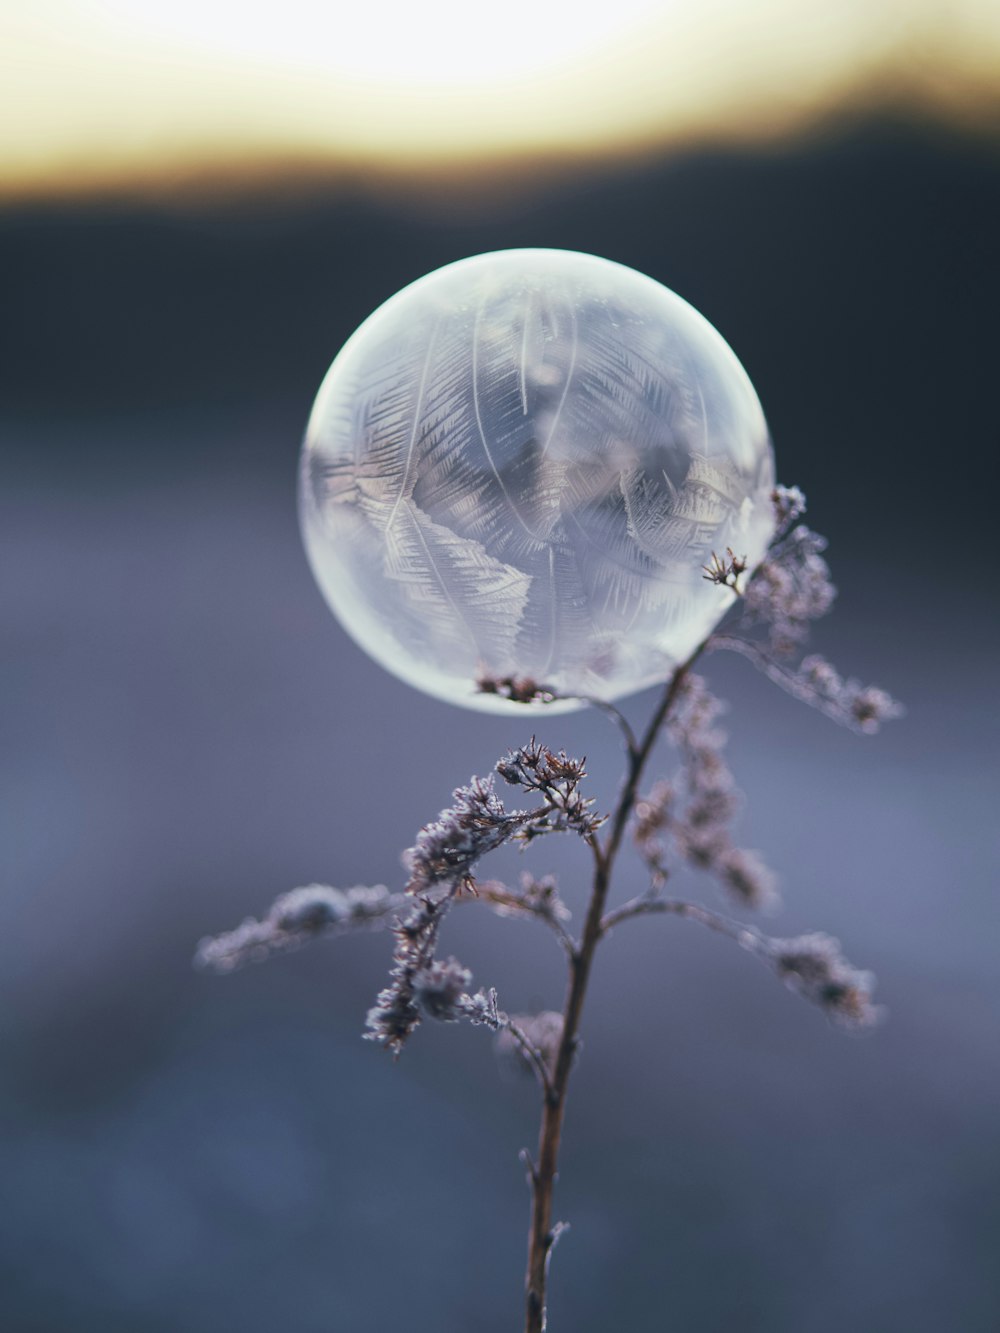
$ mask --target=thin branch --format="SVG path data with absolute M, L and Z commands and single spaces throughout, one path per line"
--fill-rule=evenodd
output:
M 533 905 L 498 881 L 481 881 L 476 884 L 476 894 L 465 901 L 475 902 L 477 898 L 500 909 L 497 915 L 508 915 L 524 918 L 529 917 L 541 921 L 552 931 L 567 954 L 571 956 L 576 952 L 576 942 L 555 911 L 546 911 Z
M 815 655 L 807 656 L 793 669 L 777 661 L 756 642 L 736 635 L 721 634 L 710 637 L 707 646 L 710 650 L 720 649 L 736 652 L 749 660 L 769 679 L 794 697 L 820 711 L 832 719 L 857 731 L 870 734 L 878 730 L 882 722 L 901 716 L 904 710 L 898 702 L 877 686 L 865 686 L 853 678 L 845 679 L 825 660 Z
M 578 694 L 571 695 L 557 694 L 556 699 L 571 699 L 583 702 L 602 712 L 611 719 L 621 732 L 629 755 L 634 756 L 638 749 L 638 743 L 634 730 L 622 712 L 612 704 L 606 701 L 590 695 Z
M 697 921 L 710 929 L 731 939 L 761 962 L 788 987 L 823 1010 L 830 1021 L 845 1030 L 863 1032 L 878 1024 L 884 1012 L 870 998 L 875 981 L 871 973 L 854 967 L 842 954 L 839 941 L 825 934 L 816 932 L 788 939 L 771 938 L 751 927 L 697 904 L 675 899 L 660 899 L 648 894 L 633 899 L 605 917 L 602 923 L 602 935 L 626 919 L 651 914 L 670 914 Z
M 532 1066 L 540 1081 L 544 1090 L 546 1101 L 551 1101 L 554 1094 L 551 1078 L 543 1056 L 531 1042 L 521 1028 L 512 1020 L 508 1018 L 504 1028 L 509 1032 L 525 1057 Z M 532 1174 L 534 1177 L 534 1167 L 532 1166 Z
M 791 669 L 770 657 L 757 643 L 729 634 L 718 634 L 710 637 L 706 645 L 707 651 L 733 651 L 746 658 L 771 681 L 801 701 L 818 708 L 836 720 L 842 720 L 842 711 L 824 705 L 823 701 L 817 698 L 816 692 Z
M 313 940 L 331 938 L 351 931 L 382 928 L 396 912 L 409 904 L 405 894 L 392 893 L 383 885 L 354 887 L 344 890 L 321 884 L 312 884 L 281 893 L 261 919 L 248 918 L 233 930 L 200 941 L 195 959 L 196 966 L 222 973 L 230 972 L 248 962 L 261 961 L 277 953 L 295 949 Z
M 510 676 L 497 678 L 483 675 L 476 682 L 478 692 L 497 696 L 520 704 L 549 704 L 561 700 L 583 702 L 595 707 L 611 718 L 622 732 L 629 752 L 634 753 L 636 749 L 636 740 L 634 732 L 624 715 L 612 704 L 595 696 L 584 694 L 563 694 L 553 687 L 536 682 L 533 678 Z
M 606 915 L 601 922 L 602 938 L 624 921 L 638 916 L 654 914 L 670 914 L 697 921 L 714 931 L 725 935 L 745 947 L 753 949 L 764 939 L 758 931 L 733 919 L 698 904 L 679 899 L 655 897 L 645 894 L 636 897 Z

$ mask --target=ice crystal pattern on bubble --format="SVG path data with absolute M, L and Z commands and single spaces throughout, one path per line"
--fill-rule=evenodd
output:
M 377 660 L 421 689 L 478 708 L 508 708 L 506 701 L 474 692 L 476 678 L 527 675 L 560 691 L 613 698 L 661 679 L 694 648 L 733 600 L 733 590 L 704 581 L 703 570 L 713 551 L 731 548 L 756 565 L 772 532 L 772 460 L 766 425 L 751 384 L 722 338 L 689 305 L 652 280 L 606 260 L 558 251 L 509 251 L 452 264 L 399 293 L 365 323 L 336 359 L 317 399 L 302 455 L 301 508 L 305 539 L 320 586 L 343 623 Z

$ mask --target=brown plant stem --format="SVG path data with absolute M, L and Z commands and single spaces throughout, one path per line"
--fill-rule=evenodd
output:
M 525 1333 L 544 1333 L 546 1326 L 547 1282 L 549 1258 L 560 1229 L 552 1224 L 553 1195 L 568 1084 L 578 1040 L 578 1032 L 595 950 L 603 934 L 604 911 L 614 865 L 647 761 L 690 668 L 702 650 L 702 645 L 673 673 L 641 741 L 627 740 L 628 768 L 604 844 L 595 835 L 587 839 L 594 858 L 594 875 L 584 928 L 578 944 L 569 954 L 569 974 L 562 1033 L 551 1078 L 545 1089 L 537 1161 L 529 1168 L 532 1198 L 527 1267 Z

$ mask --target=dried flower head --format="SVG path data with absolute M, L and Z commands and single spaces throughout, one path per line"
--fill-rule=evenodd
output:
M 471 984 L 472 974 L 452 957 L 445 961 L 435 959 L 427 966 L 416 973 L 413 981 L 414 1001 L 423 1012 L 440 1021 L 457 1021 L 461 1014 L 456 1006 Z
M 772 492 L 771 498 L 775 513 L 776 529 L 779 536 L 806 512 L 806 497 L 798 486 L 788 487 L 777 485 Z
M 520 1069 L 527 1073 L 536 1074 L 539 1060 L 550 1075 L 554 1072 L 556 1058 L 563 1033 L 564 1022 L 562 1013 L 547 1010 L 533 1015 L 511 1015 L 508 1024 L 497 1036 L 497 1053 L 504 1057 L 513 1060 Z
M 536 917 L 563 924 L 570 919 L 570 911 L 559 895 L 556 877 L 549 874 L 538 879 L 527 870 L 520 873 L 518 887 L 509 886 L 496 881 L 481 881 L 477 886 L 479 896 L 491 905 L 499 916 L 510 917 Z
M 593 835 L 603 822 L 602 818 L 591 813 L 593 800 L 584 797 L 579 789 L 586 772 L 584 759 L 573 759 L 561 751 L 557 753 L 539 744 L 533 736 L 526 745 L 510 751 L 496 764 L 496 772 L 509 784 L 541 796 L 544 808 L 518 831 L 517 836 L 526 842 L 544 832 L 572 831 L 586 837 Z
M 274 953 L 293 949 L 317 937 L 337 935 L 355 929 L 379 927 L 397 910 L 404 900 L 401 894 L 393 894 L 383 885 L 353 887 L 343 891 L 326 885 L 315 884 L 291 890 L 279 896 L 263 919 L 248 918 L 234 930 L 201 940 L 196 951 L 196 965 L 220 972 L 229 972 L 250 961 L 262 961 Z
M 524 812 L 508 813 L 493 788 L 492 778 L 473 777 L 468 786 L 457 788 L 453 794 L 453 803 L 419 831 L 415 845 L 404 854 L 403 861 L 411 875 L 406 891 L 417 895 L 439 884 L 469 885 L 473 866 L 484 855 L 514 837 L 533 816 Z
M 389 985 L 381 991 L 367 1018 L 366 1036 L 398 1054 L 425 1012 L 434 1017 L 461 1018 L 489 1026 L 500 1024 L 493 992 L 465 995 L 468 979 L 457 963 L 438 964 L 435 953 L 441 923 L 456 897 L 465 890 L 476 891 L 473 869 L 480 857 L 515 838 L 526 840 L 545 832 L 571 830 L 586 835 L 599 825 L 578 789 L 585 772 L 584 763 L 546 749 L 533 741 L 509 754 L 496 765 L 504 779 L 542 797 L 542 805 L 534 810 L 508 812 L 494 790 L 492 777 L 471 779 L 470 783 L 453 791 L 453 803 L 419 831 L 415 844 L 402 857 L 410 875 L 405 892 L 415 902 L 394 928 L 396 942 Z M 545 894 L 523 892 L 516 902 L 510 897 L 504 902 L 547 919 L 564 936 L 553 890 Z M 494 902 L 503 895 L 496 889 L 490 895 Z
M 802 651 L 813 621 L 831 609 L 836 593 L 824 555 L 826 540 L 795 520 L 805 511 L 805 498 L 798 488 L 776 487 L 773 496 L 778 533 L 764 561 L 757 567 L 744 593 L 742 620 L 734 630 L 718 632 L 710 637 L 708 647 L 732 650 L 747 658 L 770 679 L 795 697 L 855 730 L 871 733 L 878 729 L 882 722 L 902 715 L 902 707 L 884 690 L 842 677 L 826 660 L 814 655 L 805 658 L 796 666 L 788 661 Z
M 716 724 L 725 706 L 711 694 L 702 678 L 689 674 L 678 692 L 674 713 L 668 723 L 669 732 L 683 759 L 683 773 L 672 783 L 658 785 L 638 802 L 633 835 L 658 888 L 666 879 L 664 835 L 670 835 L 681 856 L 691 864 L 712 873 L 737 900 L 750 907 L 770 906 L 776 900 L 776 881 L 757 853 L 739 849 L 733 843 L 731 827 L 744 802 L 723 755 L 727 734 Z
M 770 550 L 767 557 L 757 568 L 747 586 L 744 598 L 749 624 L 760 622 L 768 628 L 770 650 L 778 656 L 788 656 L 808 635 L 811 622 L 830 612 L 836 595 L 829 568 L 822 554 L 827 544 L 824 538 L 800 523 Z
M 487 990 L 480 989 L 475 995 L 466 995 L 460 998 L 458 1007 L 462 1016 L 476 1026 L 484 1026 L 494 1032 L 500 1031 L 507 1021 L 507 1017 L 498 1008 L 496 989 L 491 988 Z
M 529 677 L 493 677 L 483 674 L 476 683 L 478 693 L 493 695 L 518 703 L 552 703 L 557 696 L 554 690 L 538 683 Z
M 710 563 L 704 567 L 703 578 L 718 586 L 726 587 L 740 594 L 739 578 L 748 568 L 746 556 L 736 557 L 731 547 L 726 549 L 726 558 L 720 557 L 716 552 L 712 551 Z
M 762 954 L 789 987 L 820 1007 L 835 1024 L 851 1030 L 863 1030 L 871 1027 L 879 1021 L 882 1012 L 871 1001 L 874 979 L 871 973 L 857 969 L 843 956 L 838 940 L 824 933 L 815 932 L 789 939 L 768 940 Z
M 751 907 L 772 908 L 778 901 L 778 885 L 776 876 L 763 860 L 759 853 L 753 850 L 729 847 L 718 857 L 714 868 L 719 877 L 735 899 Z
M 802 660 L 796 676 L 811 696 L 810 700 L 830 716 L 857 730 L 867 733 L 875 733 L 883 722 L 901 716 L 904 710 L 887 692 L 876 686 L 866 686 L 852 678 L 843 678 L 837 670 L 821 656 L 812 655 Z

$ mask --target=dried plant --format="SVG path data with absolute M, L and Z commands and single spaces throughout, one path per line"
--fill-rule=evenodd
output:
M 578 1050 L 582 1012 L 597 947 L 613 928 L 646 915 L 667 914 L 687 918 L 730 938 L 843 1029 L 861 1031 L 877 1023 L 880 1011 L 872 1002 L 873 977 L 846 961 L 836 940 L 819 932 L 781 940 L 699 903 L 666 896 L 672 862 L 682 860 L 714 876 L 737 909 L 752 910 L 775 902 L 775 880 L 757 852 L 736 846 L 731 827 L 743 800 L 724 758 L 726 736 L 717 723 L 724 708 L 693 669 L 696 659 L 720 649 L 740 653 L 788 692 L 850 728 L 869 734 L 902 710 L 885 691 L 844 678 L 819 656 L 802 654 L 811 621 L 828 612 L 836 595 L 824 557 L 825 541 L 800 522 L 806 503 L 799 489 L 778 487 L 772 495 L 778 530 L 766 557 L 748 579 L 746 561 L 729 550 L 705 567 L 705 578 L 737 594 L 729 620 L 673 672 L 644 731 L 637 735 L 616 707 L 592 699 L 621 729 L 628 763 L 615 807 L 602 816 L 584 792 L 585 763 L 531 740 L 498 760 L 494 773 L 529 806 L 509 809 L 495 789 L 493 773 L 456 789 L 451 805 L 423 828 L 403 859 L 409 878 L 401 893 L 379 886 L 343 890 L 317 884 L 282 895 L 262 920 L 248 920 L 233 931 L 201 942 L 196 960 L 221 973 L 312 939 L 388 924 L 395 940 L 390 978 L 368 1015 L 365 1036 L 397 1056 L 423 1019 L 470 1022 L 493 1031 L 501 1051 L 517 1060 L 538 1081 L 542 1106 L 537 1154 L 524 1153 L 532 1196 L 525 1293 L 525 1333 L 543 1333 L 547 1315 L 546 1283 L 551 1252 L 566 1224 L 553 1221 L 553 1193 L 570 1076 Z M 500 1008 L 495 988 L 473 989 L 472 973 L 455 959 L 436 955 L 445 915 L 461 899 L 501 915 L 535 919 L 554 933 L 565 954 L 568 976 L 563 1011 L 511 1016 Z M 593 866 L 590 895 L 581 931 L 574 933 L 554 879 L 523 874 L 517 887 L 475 877 L 480 859 L 508 842 L 526 844 L 549 833 L 573 833 L 587 845 Z M 640 893 L 614 908 L 608 906 L 612 874 L 628 831 L 645 865 L 649 881 Z M 557 692 L 531 679 L 482 679 L 479 689 L 526 705 L 556 700 Z M 654 745 L 665 732 L 680 757 L 679 773 L 640 792 Z

